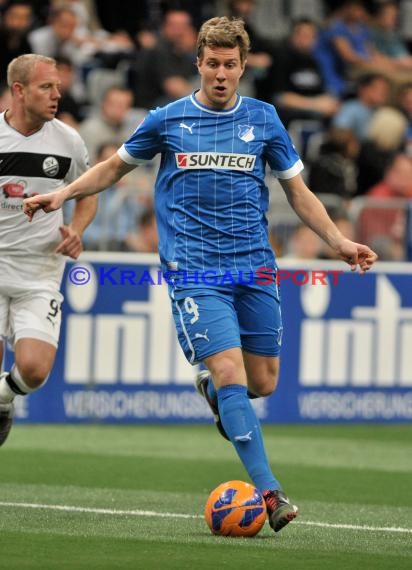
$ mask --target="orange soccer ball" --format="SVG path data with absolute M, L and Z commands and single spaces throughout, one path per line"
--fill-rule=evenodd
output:
M 223 536 L 250 537 L 256 535 L 261 529 L 265 523 L 267 511 L 265 502 L 260 492 L 252 485 L 242 481 L 235 480 L 222 483 L 211 492 L 206 502 L 204 515 L 207 523 L 213 534 Z

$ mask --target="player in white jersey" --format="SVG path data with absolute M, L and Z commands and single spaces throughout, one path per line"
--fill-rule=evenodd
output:
M 61 210 L 48 217 L 43 213 L 30 225 L 23 212 L 23 199 L 28 196 L 39 195 L 61 188 L 85 172 L 88 167 L 88 154 L 84 143 L 76 131 L 55 118 L 60 97 L 59 88 L 60 82 L 55 60 L 34 54 L 27 54 L 14 59 L 9 65 L 7 77 L 12 96 L 10 108 L 0 115 L 0 363 L 4 355 L 4 341 L 6 337 L 15 354 L 13 367 L 0 375 L 0 446 L 6 440 L 12 424 L 15 396 L 28 394 L 41 387 L 45 382 L 53 365 L 59 337 L 62 296 L 59 290 L 64 267 L 64 255 L 76 259 L 82 250 L 81 234 L 94 217 L 97 203 L 95 196 L 77 200 L 70 225 L 64 225 Z
M 265 497 L 271 528 L 276 532 L 297 516 L 297 509 L 287 498 L 272 471 L 265 453 L 260 425 L 249 398 L 269 395 L 276 388 L 282 330 L 279 295 L 275 281 L 276 262 L 269 245 L 266 218 L 268 195 L 264 180 L 267 163 L 279 179 L 291 205 L 298 215 L 355 270 L 359 266 L 361 274 L 370 269 L 378 256 L 366 246 L 346 239 L 331 220 L 322 204 L 306 186 L 300 173 L 302 164 L 273 107 L 251 98 L 241 98 L 237 92 L 240 77 L 245 69 L 249 40 L 242 21 L 221 17 L 206 21 L 199 32 L 197 65 L 201 78 L 200 89 L 190 96 L 151 112 L 124 145 L 108 160 L 95 166 L 63 190 L 44 196 L 36 196 L 25 200 L 25 211 L 31 220 L 38 209 L 53 213 L 65 200 L 98 192 L 109 186 L 133 168 L 158 153 L 162 155 L 155 191 L 155 206 L 159 232 L 159 250 L 163 269 L 170 282 L 169 291 L 180 343 L 190 363 L 203 362 L 209 371 L 199 379 L 198 388 L 211 407 L 221 432 L 233 445 L 254 484 Z M 263 264 L 269 279 L 260 279 Z M 211 271 L 216 280 L 209 280 Z

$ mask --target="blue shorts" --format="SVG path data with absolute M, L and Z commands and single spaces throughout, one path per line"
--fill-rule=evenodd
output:
M 203 361 L 206 357 L 234 347 L 240 347 L 246 351 L 257 355 L 273 357 L 279 355 L 283 331 L 278 286 L 274 282 L 268 285 L 251 284 L 213 285 L 183 284 L 169 284 L 169 291 L 174 319 L 179 341 L 188 361 L 193 364 Z

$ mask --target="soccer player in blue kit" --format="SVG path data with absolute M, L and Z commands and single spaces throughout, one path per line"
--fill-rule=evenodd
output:
M 179 340 L 188 360 L 194 364 L 202 362 L 208 371 L 198 377 L 197 386 L 211 408 L 222 435 L 230 440 L 254 484 L 265 498 L 271 527 L 277 532 L 297 516 L 298 510 L 288 499 L 271 469 L 264 447 L 261 428 L 249 399 L 270 394 L 275 390 L 278 376 L 282 326 L 279 296 L 275 278 L 276 261 L 268 240 L 267 222 L 268 190 L 265 184 L 265 169 L 267 164 L 281 184 L 293 209 L 354 271 L 359 266 L 361 274 L 370 269 L 378 256 L 368 247 L 346 239 L 330 219 L 321 203 L 306 186 L 300 173 L 303 165 L 273 106 L 238 94 L 237 88 L 245 67 L 249 45 L 249 39 L 242 20 L 219 17 L 206 21 L 199 31 L 197 65 L 201 80 L 200 89 L 190 95 L 168 105 L 151 111 L 132 135 L 115 154 L 106 161 L 98 164 L 62 190 L 26 199 L 24 209 L 30 220 L 38 209 L 49 212 L 61 207 L 65 200 L 97 193 L 111 186 L 130 170 L 161 153 L 161 162 L 155 188 L 155 205 L 159 236 L 159 251 L 163 273 L 168 276 L 170 297 Z M 263 267 L 273 279 L 257 279 L 258 271 Z M 207 275 L 216 278 L 208 282 Z

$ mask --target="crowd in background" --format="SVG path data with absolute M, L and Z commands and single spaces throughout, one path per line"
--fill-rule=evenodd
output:
M 310 188 L 324 203 L 334 220 L 348 237 L 367 243 L 385 260 L 404 260 L 407 256 L 405 245 L 409 206 L 412 202 L 412 0 L 316 0 L 253 0 L 203 1 L 143 0 L 117 3 L 110 0 L 0 0 L 0 111 L 7 108 L 9 94 L 6 81 L 7 64 L 15 57 L 24 53 L 34 52 L 57 58 L 62 83 L 58 117 L 79 131 L 87 146 L 92 163 L 103 160 L 127 139 L 150 109 L 191 93 L 198 85 L 196 62 L 196 35 L 200 24 L 209 17 L 225 14 L 244 18 L 252 46 L 240 92 L 274 104 L 305 163 L 304 174 Z M 111 190 L 101 195 L 98 215 L 84 235 L 86 250 L 157 251 L 156 226 L 151 194 L 157 167 L 156 159 L 144 167 L 135 170 Z M 327 258 L 331 255 L 309 229 L 302 226 L 289 209 L 278 183 L 267 176 L 272 195 L 269 224 L 274 247 L 279 255 L 300 258 Z

